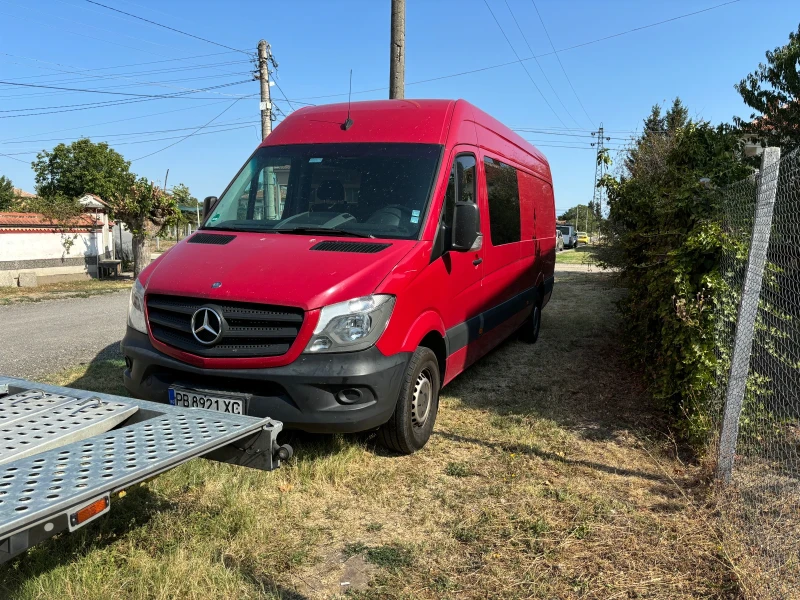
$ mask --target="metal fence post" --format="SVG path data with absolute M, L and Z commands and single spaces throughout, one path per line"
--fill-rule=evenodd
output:
M 763 152 L 757 192 L 757 201 L 752 235 L 738 315 L 720 438 L 716 478 L 729 484 L 731 477 L 738 437 L 739 421 L 746 389 L 755 323 L 758 312 L 763 276 L 772 226 L 773 211 L 777 192 L 780 148 L 768 147 Z

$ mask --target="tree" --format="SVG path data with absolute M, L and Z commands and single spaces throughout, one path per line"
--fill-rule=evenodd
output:
M 154 226 L 159 228 L 180 214 L 174 197 L 167 194 L 164 190 L 145 178 L 141 178 L 129 184 L 127 188 L 117 192 L 112 196 L 109 202 L 111 206 L 113 218 L 124 223 L 132 235 L 132 242 L 134 266 L 134 276 L 137 277 L 150 261 L 150 253 L 147 235 L 149 227 Z
M 89 139 L 83 138 L 68 145 L 58 144 L 52 151 L 42 150 L 31 165 L 35 173 L 36 189 L 38 195 L 44 198 L 62 196 L 77 198 L 89 192 L 107 200 L 122 190 L 129 189 L 134 177 L 129 171 L 130 163 L 104 142 L 94 144 Z
M 191 193 L 188 187 L 181 183 L 173 187 L 172 194 L 179 206 L 185 206 L 194 208 L 196 217 L 188 220 L 182 212 L 180 215 L 179 222 L 186 222 L 199 220 L 199 215 L 201 211 L 200 202 Z M 175 223 L 168 223 L 168 225 L 172 225 Z
M 667 157 L 674 148 L 677 134 L 691 122 L 688 116 L 688 110 L 682 103 L 681 99 L 677 97 L 673 100 L 672 106 L 662 116 L 662 107 L 657 104 L 652 106 L 650 114 L 644 121 L 643 134 L 635 140 L 629 149 L 623 163 L 626 174 L 630 177 L 644 176 L 648 173 L 659 172 L 665 168 Z
M 0 211 L 5 211 L 9 210 L 16 196 L 13 185 L 11 180 L 4 176 L 0 176 Z
M 591 235 L 599 231 L 601 223 L 601 219 L 598 214 L 599 208 L 593 201 L 589 201 L 588 206 L 581 204 L 571 208 L 559 216 L 559 220 L 568 222 L 576 227 L 576 230 L 585 231 Z
M 780 147 L 785 150 L 790 150 L 800 145 L 800 24 L 797 31 L 789 34 L 789 43 L 766 52 L 766 64 L 760 63 L 757 69 L 734 86 L 741 96 L 746 105 L 753 109 L 748 121 L 736 116 L 733 122 L 744 132 L 750 134 L 767 145 Z

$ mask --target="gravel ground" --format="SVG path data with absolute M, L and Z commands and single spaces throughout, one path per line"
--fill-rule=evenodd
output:
M 84 298 L 60 299 L 0 306 L 0 374 L 32 379 L 89 361 L 99 356 L 106 357 L 119 356 L 119 343 L 125 331 L 129 291 L 120 291 L 113 293 Z

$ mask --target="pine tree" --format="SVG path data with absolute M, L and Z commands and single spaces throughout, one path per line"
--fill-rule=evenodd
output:
M 689 123 L 688 110 L 682 103 L 679 97 L 676 97 L 671 107 L 667 112 L 664 120 L 666 131 L 673 134 L 684 127 Z

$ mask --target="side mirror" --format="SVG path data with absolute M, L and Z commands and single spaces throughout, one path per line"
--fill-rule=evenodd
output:
M 217 203 L 218 199 L 216 196 L 209 196 L 204 199 L 203 203 L 202 220 L 204 221 L 210 213 L 215 204 Z
M 479 210 L 477 204 L 469 202 L 455 202 L 452 230 L 452 239 L 451 248 L 456 251 L 465 252 L 470 250 L 478 237 L 480 224 L 479 217 Z

